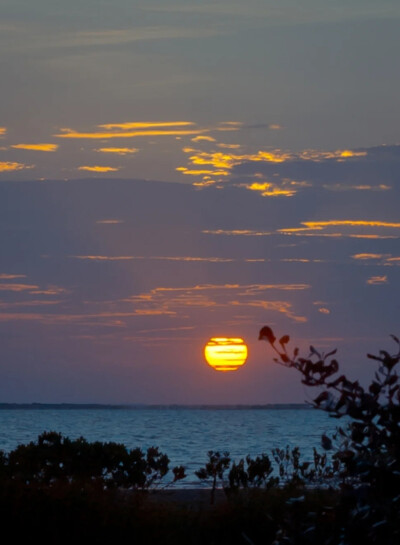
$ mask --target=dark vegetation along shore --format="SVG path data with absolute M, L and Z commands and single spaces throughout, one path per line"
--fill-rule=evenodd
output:
M 320 392 L 313 402 L 315 407 L 338 419 L 346 415 L 351 421 L 345 428 L 338 427 L 335 437 L 321 437 L 322 452 L 314 449 L 314 460 L 303 461 L 298 449 L 276 448 L 268 455 L 232 460 L 228 453 L 210 451 L 205 457 L 205 465 L 196 472 L 199 482 L 209 487 L 194 490 L 178 489 L 185 476 L 185 469 L 181 467 L 170 468 L 168 456 L 154 447 L 144 451 L 115 443 L 89 442 L 83 438 L 72 440 L 56 432 L 43 433 L 35 442 L 19 446 L 8 454 L 0 453 L 0 509 L 3 535 L 11 534 L 14 540 L 36 540 L 48 544 L 79 543 L 186 544 L 344 545 L 373 544 L 398 545 L 400 538 L 400 386 L 396 369 L 400 359 L 400 352 L 392 355 L 385 351 L 370 357 L 379 364 L 375 376 L 367 390 L 340 374 L 334 351 L 323 355 L 311 346 L 308 357 L 300 357 L 297 349 L 289 350 L 289 338 L 286 334 L 278 341 L 270 328 L 264 327 L 260 332 L 260 339 L 268 341 L 276 355 L 275 362 L 299 371 L 303 384 L 311 387 L 318 386 Z

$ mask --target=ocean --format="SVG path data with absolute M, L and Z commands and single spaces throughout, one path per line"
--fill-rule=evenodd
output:
M 199 486 L 200 482 L 193 472 L 206 463 L 208 450 L 227 451 L 235 461 L 249 454 L 253 457 L 264 453 L 270 456 L 272 448 L 299 447 L 303 460 L 311 460 L 314 446 L 321 452 L 321 434 L 331 436 L 340 423 L 324 412 L 305 406 L 219 407 L 155 406 L 130 406 L 126 407 L 108 406 L 38 405 L 0 405 L 0 449 L 8 453 L 19 444 L 34 441 L 44 431 L 56 431 L 73 439 L 82 436 L 89 441 L 112 441 L 125 444 L 129 448 L 156 446 L 171 459 L 171 465 L 185 465 L 188 476 L 180 486 Z

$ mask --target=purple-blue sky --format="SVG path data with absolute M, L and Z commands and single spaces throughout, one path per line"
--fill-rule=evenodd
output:
M 400 198 L 399 90 L 400 80 L 398 23 L 400 12 L 397 2 L 259 1 L 237 3 L 226 0 L 211 2 L 56 1 L 0 0 L 1 95 L 0 124 L 0 402 L 191 403 L 259 403 L 302 402 L 314 395 L 302 387 L 296 374 L 273 363 L 267 344 L 256 341 L 260 327 L 268 324 L 279 334 L 288 333 L 306 354 L 309 343 L 324 349 L 338 347 L 342 371 L 365 382 L 375 369 L 364 354 L 392 346 L 389 333 L 399 334 Z M 243 337 L 249 346 L 248 363 L 235 373 L 218 373 L 207 366 L 201 350 L 211 336 Z

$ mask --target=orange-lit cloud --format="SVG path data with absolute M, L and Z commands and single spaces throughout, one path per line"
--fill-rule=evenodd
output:
M 322 188 L 332 191 L 386 191 L 391 189 L 392 187 L 384 184 L 374 185 L 356 185 L 334 184 L 324 184 Z
M 28 150 L 32 151 L 53 152 L 58 151 L 56 150 L 60 147 L 56 144 L 46 143 L 41 143 L 37 144 L 21 144 L 11 145 L 11 148 L 18 149 Z
M 277 229 L 277 232 L 285 235 L 304 236 L 316 236 L 336 238 L 346 237 L 347 238 L 363 238 L 370 239 L 393 238 L 398 238 L 399 235 L 390 234 L 386 235 L 370 233 L 364 234 L 348 232 L 323 232 L 332 227 L 342 227 L 346 229 L 351 228 L 394 229 L 400 229 L 400 222 L 389 222 L 373 220 L 330 220 L 328 221 L 309 221 L 301 222 L 302 227 Z
M 115 167 L 103 166 L 95 165 L 93 166 L 82 166 L 78 167 L 78 170 L 85 171 L 95 172 L 99 173 L 103 173 L 119 171 L 120 169 L 119 167 Z
M 293 153 L 279 149 L 275 149 L 270 151 L 260 150 L 256 153 L 250 154 L 242 154 L 215 152 L 204 152 L 200 150 L 196 150 L 194 155 L 190 156 L 189 160 L 192 165 L 211 165 L 216 168 L 221 168 L 231 170 L 234 166 L 239 165 L 245 162 L 256 162 L 279 163 L 296 160 L 300 160 L 318 162 L 329 159 L 334 159 L 341 161 L 355 157 L 366 156 L 368 153 L 364 151 L 360 152 L 348 150 L 325 151 L 311 150 L 307 150 L 297 153 Z
M 145 129 L 160 128 L 173 127 L 192 126 L 196 124 L 188 121 L 174 121 L 170 122 L 126 122 L 120 123 L 102 124 L 97 126 L 106 130 L 115 129 L 120 129 L 124 130 L 137 129 Z
M 367 284 L 372 285 L 382 284 L 386 284 L 388 281 L 387 282 L 387 277 L 386 275 L 384 276 L 374 276 L 370 277 L 367 281 Z
M 207 234 L 217 235 L 238 236 L 269 236 L 274 234 L 273 232 L 267 231 L 242 230 L 229 230 L 220 229 L 216 230 L 202 230 L 202 233 Z
M 137 148 L 126 148 L 110 147 L 107 147 L 103 148 L 95 149 L 94 151 L 102 153 L 107 153 L 121 155 L 133 154 L 138 152 L 140 150 Z
M 4 136 L 6 134 L 7 130 L 7 128 L 5 127 L 0 127 L 0 137 Z
M 304 225 L 309 229 L 322 229 L 326 227 L 333 226 L 350 226 L 373 227 L 398 228 L 400 228 L 400 223 L 398 222 L 372 221 L 360 220 L 331 220 L 327 221 L 312 221 L 300 222 Z
M 270 301 L 261 300 L 257 301 L 250 301 L 246 302 L 240 301 L 233 301 L 229 304 L 235 306 L 248 307 L 252 307 L 261 308 L 268 311 L 273 311 L 284 314 L 289 318 L 296 322 L 304 323 L 308 319 L 304 316 L 300 316 L 295 314 L 292 309 L 292 304 L 286 301 Z
M 80 260 L 99 261 L 120 261 L 133 260 L 135 256 L 112 256 L 92 255 L 75 255 L 69 257 Z
M 116 261 L 139 260 L 152 260 L 161 261 L 184 262 L 189 262 L 228 263 L 241 261 L 242 262 L 264 262 L 264 259 L 241 259 L 217 257 L 182 256 L 109 256 L 81 255 L 69 256 L 69 257 L 74 259 L 94 261 Z
M 228 176 L 229 172 L 222 170 L 204 170 L 196 169 L 190 170 L 185 167 L 177 167 L 176 170 L 182 172 L 182 174 L 187 175 L 203 175 L 224 176 Z
M 360 254 L 355 254 L 351 256 L 353 259 L 360 260 L 369 260 L 374 259 L 372 260 L 382 259 L 384 256 L 385 258 L 384 254 L 364 253 L 358 253 Z
M 81 132 L 68 128 L 62 128 L 58 134 L 54 134 L 53 136 L 58 138 L 73 139 L 101 139 L 124 138 L 131 138 L 155 136 L 190 136 L 199 135 L 210 132 L 210 130 L 235 130 L 231 128 L 220 128 L 210 129 L 206 128 L 178 129 L 167 129 L 163 130 L 162 128 L 156 129 L 128 130 L 103 131 L 87 132 Z
M 254 182 L 254 183 L 247 185 L 247 189 L 259 192 L 263 196 L 275 197 L 280 196 L 284 196 L 289 197 L 295 195 L 297 192 L 297 190 L 293 188 L 289 188 L 279 187 L 278 185 L 268 182 L 260 183 Z
M 214 142 L 216 141 L 215 138 L 212 137 L 207 135 L 201 135 L 199 136 L 198 136 L 191 138 L 191 141 L 196 142 L 203 141 Z
M 6 162 L 0 161 L 0 172 L 9 171 L 17 171 L 25 169 L 29 169 L 34 168 L 34 165 L 26 165 L 21 163 L 15 162 Z
M 330 314 L 330 310 L 324 307 L 320 307 L 319 309 L 318 307 L 318 312 L 319 312 L 323 314 Z
M 13 274 L 1 273 L 0 276 L 0 280 L 9 280 L 21 278 L 26 278 L 27 276 L 28 275 L 20 274 Z
M 123 220 L 113 219 L 106 219 L 104 220 L 100 220 L 96 221 L 96 224 L 121 224 L 125 222 Z
M 32 294 L 39 295 L 57 295 L 69 293 L 69 292 L 70 291 L 65 288 L 58 286 L 50 285 L 45 288 L 36 289 L 31 291 L 30 293 Z
M 55 300 L 31 300 L 29 301 L 23 301 L 6 303 L 4 302 L 0 302 L 0 309 L 6 308 L 8 309 L 12 308 L 29 307 L 53 306 L 61 304 L 61 301 Z
M 241 147 L 241 145 L 239 144 L 234 144 L 218 143 L 217 146 L 218 147 L 225 149 L 240 149 Z
M 33 290 L 38 289 L 37 285 L 28 284 L 6 283 L 0 283 L 0 291 L 5 291 L 18 292 L 29 291 Z
M 138 295 L 134 295 L 122 301 L 133 304 L 136 308 L 159 309 L 173 311 L 177 313 L 183 312 L 187 313 L 190 309 L 194 310 L 207 309 L 229 309 L 229 307 L 238 307 L 255 308 L 282 313 L 295 321 L 303 322 L 307 319 L 294 313 L 291 302 L 281 300 L 269 301 L 265 299 L 266 292 L 282 291 L 289 292 L 309 289 L 311 285 L 298 283 L 299 284 L 250 284 L 246 285 L 234 284 L 205 284 L 183 287 L 159 287 Z
M 281 130 L 283 127 L 281 125 L 277 124 L 270 124 L 269 127 L 269 129 L 274 130 Z

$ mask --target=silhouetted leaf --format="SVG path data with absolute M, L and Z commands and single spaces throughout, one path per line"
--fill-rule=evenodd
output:
M 284 337 L 283 335 L 279 341 L 280 344 L 282 345 L 286 344 L 290 341 L 290 337 L 288 335 L 284 335 Z
M 276 339 L 271 328 L 267 326 L 265 326 L 260 330 L 259 335 L 259 340 L 267 340 L 270 344 L 274 343 Z

